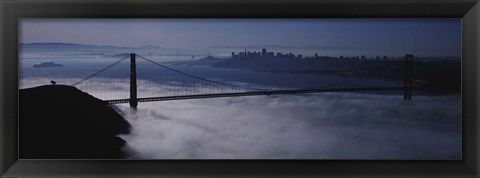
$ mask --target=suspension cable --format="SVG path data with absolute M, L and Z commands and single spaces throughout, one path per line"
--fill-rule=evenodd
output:
M 137 56 L 147 61 L 164 68 L 186 76 L 200 80 L 217 84 L 231 87 L 238 88 L 246 89 L 251 90 L 264 90 L 266 89 L 262 89 L 246 87 L 235 85 L 224 83 L 219 82 L 203 78 L 192 75 L 175 69 L 169 67 L 154 61 L 146 58 L 142 56 L 137 54 Z
M 129 55 L 130 54 L 126 55 L 117 61 L 94 73 L 76 82 L 70 85 L 75 86 L 82 83 L 91 78 L 111 68 L 121 62 L 129 57 Z

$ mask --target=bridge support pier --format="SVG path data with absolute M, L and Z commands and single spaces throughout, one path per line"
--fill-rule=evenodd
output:
M 137 91 L 136 72 L 136 55 L 135 53 L 131 53 L 130 56 L 131 63 L 130 74 L 130 98 L 129 103 L 131 108 L 136 109 L 138 104 Z
M 404 100 L 407 101 L 411 100 L 412 96 L 413 80 L 413 54 L 407 54 L 405 58 L 405 67 L 404 86 Z

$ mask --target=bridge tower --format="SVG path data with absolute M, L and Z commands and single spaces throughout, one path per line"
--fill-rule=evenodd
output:
M 130 56 L 131 63 L 130 74 L 130 98 L 129 103 L 131 108 L 136 109 L 138 104 L 137 94 L 137 90 L 136 71 L 136 55 L 135 53 L 131 53 Z
M 405 58 L 405 67 L 404 86 L 404 100 L 411 100 L 412 95 L 413 81 L 413 54 L 407 54 Z

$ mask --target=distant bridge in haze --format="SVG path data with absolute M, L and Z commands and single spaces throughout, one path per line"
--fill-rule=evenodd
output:
M 223 82 L 205 78 L 182 71 L 178 70 L 137 54 L 131 53 L 105 67 L 78 81 L 72 84 L 74 86 L 80 86 L 86 90 L 101 90 L 107 99 L 102 99 L 110 104 L 129 103 L 132 108 L 137 108 L 139 102 L 149 102 L 175 100 L 197 99 L 227 97 L 267 95 L 294 94 L 332 92 L 359 92 L 382 91 L 403 91 L 404 95 L 404 100 L 411 100 L 413 86 L 412 82 L 413 78 L 412 76 L 413 54 L 406 55 L 405 62 L 405 74 L 403 87 L 374 87 L 352 88 L 310 88 L 286 90 L 278 90 L 253 88 L 238 84 Z M 147 81 L 163 81 L 163 85 L 156 82 L 149 83 L 143 82 L 139 85 L 146 85 L 140 87 L 136 80 L 140 76 Z M 129 96 L 126 96 L 122 93 L 118 93 L 125 85 L 129 85 Z M 86 82 L 100 76 L 104 76 L 104 80 L 93 84 Z M 116 80 L 121 81 L 122 78 L 129 78 L 129 82 L 125 83 L 115 84 Z M 116 67 L 125 62 L 129 57 L 130 63 L 121 67 Z M 136 70 L 140 61 L 141 63 L 139 70 Z M 146 90 L 146 88 L 153 88 L 153 90 Z

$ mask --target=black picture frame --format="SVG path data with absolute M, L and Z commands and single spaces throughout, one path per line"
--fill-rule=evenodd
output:
M 121 1 L 99 0 L 0 0 L 0 17 L 1 21 L 0 42 L 0 128 L 0 176 L 5 177 L 29 177 L 40 176 L 44 177 L 63 176 L 88 177 L 119 176 L 194 177 L 200 176 L 217 177 L 304 177 L 350 177 L 354 176 L 371 177 L 441 177 L 480 177 L 479 140 L 479 100 L 480 18 L 480 4 L 478 0 L 342 0 L 335 1 L 329 0 L 255 0 L 185 0 L 175 1 L 171 0 L 157 1 L 144 0 L 140 1 L 128 0 Z M 18 18 L 188 18 L 193 18 L 462 18 L 462 160 L 425 161 L 353 160 L 19 160 L 17 142 L 18 128 Z

